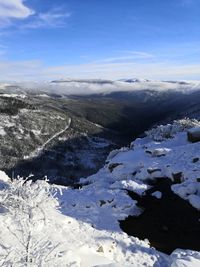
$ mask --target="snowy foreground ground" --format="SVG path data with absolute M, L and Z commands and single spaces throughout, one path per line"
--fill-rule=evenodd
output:
M 129 148 L 124 148 L 111 152 L 104 167 L 96 174 L 80 181 L 85 185 L 79 189 L 57 186 L 50 186 L 46 181 L 38 181 L 34 183 L 20 179 L 12 182 L 4 173 L 0 171 L 0 266 L 51 266 L 92 267 L 96 266 L 113 267 L 131 266 L 136 267 L 142 266 L 163 267 L 167 266 L 176 267 L 200 267 L 200 252 L 178 249 L 168 256 L 150 247 L 148 240 L 142 241 L 135 237 L 130 237 L 120 229 L 118 221 L 123 219 L 130 215 L 139 215 L 141 212 L 134 201 L 127 195 L 126 189 L 131 190 L 139 194 L 144 194 L 149 187 L 146 183 L 146 179 L 153 179 L 157 177 L 164 177 L 172 179 L 177 173 L 181 173 L 181 183 L 172 186 L 172 190 L 181 197 L 190 202 L 191 205 L 200 210 L 200 150 L 200 142 L 194 143 L 187 142 L 187 129 L 200 126 L 198 121 L 181 120 L 171 125 L 161 126 L 148 132 L 145 138 L 134 141 Z M 154 197 L 163 197 L 157 191 Z

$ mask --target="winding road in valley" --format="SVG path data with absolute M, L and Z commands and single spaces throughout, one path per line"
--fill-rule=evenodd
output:
M 34 158 L 39 156 L 41 153 L 49 143 L 58 137 L 70 128 L 72 121 L 71 117 L 70 119 L 69 117 L 66 127 L 62 130 L 56 133 L 50 138 L 41 146 L 36 149 L 29 154 L 31 155 L 25 156 L 24 157 L 25 160 Z

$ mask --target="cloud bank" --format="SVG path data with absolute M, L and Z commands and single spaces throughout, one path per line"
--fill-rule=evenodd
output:
M 157 81 L 141 80 L 131 83 L 123 81 L 111 81 L 99 80 L 99 82 L 96 80 L 88 80 L 82 81 L 74 79 L 70 82 L 61 82 L 57 83 L 47 82 L 24 82 L 12 83 L 15 85 L 19 86 L 25 90 L 33 90 L 37 94 L 52 93 L 60 95 L 68 95 L 72 94 L 74 95 L 79 94 L 83 95 L 90 94 L 99 94 L 97 93 L 107 94 L 112 92 L 139 91 L 143 90 L 160 91 L 170 91 L 168 90 L 175 91 L 185 93 L 191 93 L 195 91 L 200 90 L 200 81 L 192 82 L 177 82 Z

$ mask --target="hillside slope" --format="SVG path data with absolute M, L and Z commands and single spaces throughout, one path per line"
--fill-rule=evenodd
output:
M 52 182 L 65 185 L 73 184 L 81 177 L 86 177 L 94 173 L 103 166 L 108 153 L 113 149 L 129 144 L 133 140 L 155 124 L 168 123 L 178 118 L 180 119 L 186 116 L 192 118 L 200 118 L 200 93 L 197 87 L 194 91 L 194 86 L 187 84 L 187 91 L 184 84 L 180 89 L 177 84 L 167 83 L 136 83 L 136 88 L 128 88 L 120 81 L 117 91 L 109 92 L 109 88 L 98 85 L 103 92 L 83 95 L 70 95 L 65 92 L 65 87 L 61 89 L 57 83 L 53 91 L 48 87 L 45 92 L 40 89 L 30 90 L 15 86 L 6 87 L 0 91 L 0 169 L 5 171 L 9 176 L 16 177 L 20 175 L 25 177 L 32 173 L 36 179 L 43 178 L 46 174 Z M 76 86 L 72 84 L 70 88 L 75 90 Z
M 161 126 L 148 132 L 147 137 L 134 141 L 130 147 L 125 147 L 111 152 L 107 159 L 106 164 L 100 171 L 86 179 L 81 179 L 79 189 L 55 185 L 49 186 L 45 181 L 39 181 L 35 183 L 19 181 L 19 183 L 10 181 L 8 177 L 1 173 L 1 197 L 1 206 L 6 196 L 14 195 L 13 200 L 22 195 L 22 201 L 26 206 L 31 203 L 31 216 L 25 230 L 30 234 L 33 247 L 30 246 L 28 258 L 35 266 L 74 266 L 79 267 L 110 266 L 114 267 L 125 266 L 179 267 L 183 266 L 196 267 L 200 265 L 200 253 L 193 250 L 200 250 L 191 246 L 186 250 L 181 249 L 181 244 L 171 255 L 167 255 L 151 247 L 150 242 L 146 239 L 142 241 L 135 236 L 129 236 L 121 230 L 119 221 L 122 221 L 131 215 L 139 218 L 143 211 L 137 204 L 138 200 L 132 200 L 128 193 L 129 190 L 138 196 L 143 197 L 148 190 L 154 187 L 148 182 L 163 179 L 174 182 L 171 188 L 175 194 L 186 200 L 199 214 L 200 206 L 200 185 L 199 181 L 200 173 L 200 142 L 192 143 L 187 141 L 187 129 L 200 126 L 200 122 L 195 120 L 176 121 L 173 125 Z M 9 204 L 6 210 L 1 208 L 1 232 L 0 239 L 2 259 L 1 266 L 9 266 L 8 262 L 13 266 L 23 266 L 19 263 L 27 260 L 26 249 L 22 257 L 20 243 L 23 234 L 15 222 L 20 222 L 22 217 L 13 216 L 13 209 L 9 210 Z M 165 196 L 160 192 L 153 190 L 151 197 L 160 201 Z M 56 198 L 53 202 L 49 200 L 50 192 L 55 192 L 57 189 Z M 41 203 L 46 191 L 48 195 L 45 201 L 49 206 Z M 34 247 L 38 248 L 37 257 L 33 256 Z M 54 262 L 49 263 L 49 255 L 48 250 Z M 45 238 L 48 238 L 49 245 L 44 245 Z M 43 237 L 42 242 L 38 242 L 41 232 Z M 18 259 L 19 265 L 13 263 L 14 258 Z M 43 245 L 45 249 L 45 253 L 41 255 Z M 42 213 L 38 211 L 38 202 L 41 209 Z M 14 207 L 14 211 L 18 212 L 18 207 Z M 5 254 L 12 249 L 12 254 Z M 14 187 L 18 190 L 9 189 Z M 37 224 L 31 223 L 37 221 Z

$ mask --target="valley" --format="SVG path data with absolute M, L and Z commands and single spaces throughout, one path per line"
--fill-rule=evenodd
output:
M 169 123 L 175 119 L 187 117 L 196 118 L 200 118 L 200 93 L 198 90 L 189 94 L 179 91 L 173 91 L 167 90 L 161 91 L 150 89 L 90 94 L 84 95 L 60 94 L 39 90 L 24 89 L 19 87 L 10 86 L 0 94 L 0 102 L 1 106 L 0 115 L 0 139 L 1 145 L 0 164 L 0 168 L 12 177 L 22 176 L 26 177 L 30 175 L 36 179 L 42 179 L 47 176 L 50 182 L 66 185 L 72 185 L 78 182 L 79 177 L 86 177 L 94 173 L 104 165 L 107 156 L 111 150 L 124 146 L 128 146 L 131 141 L 144 134 L 145 130 L 162 123 Z

